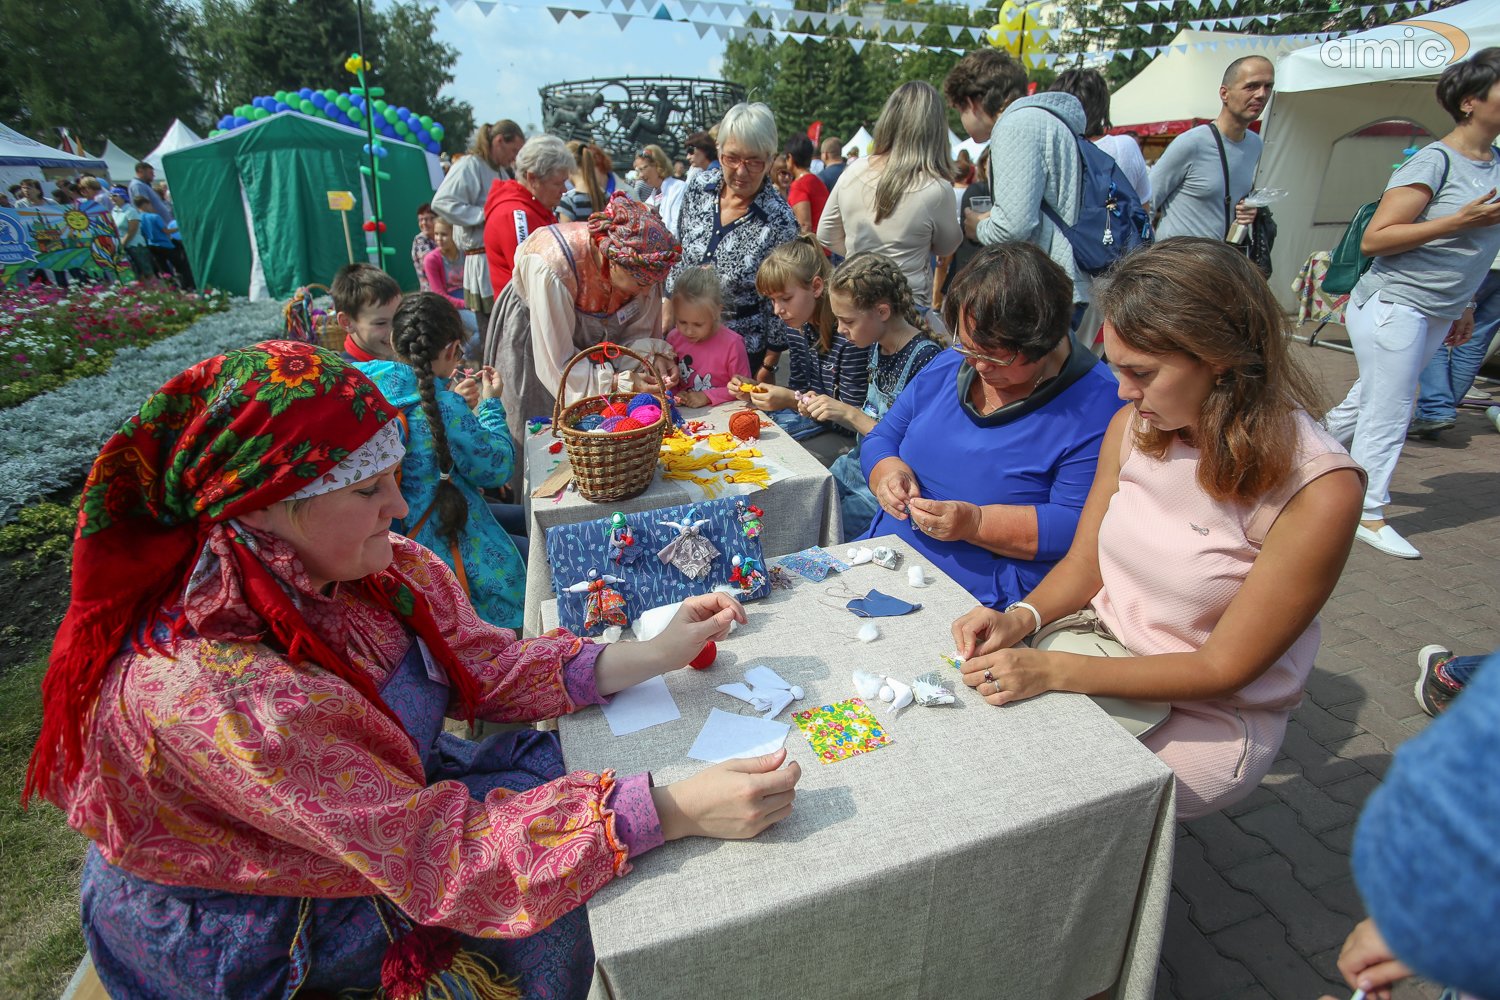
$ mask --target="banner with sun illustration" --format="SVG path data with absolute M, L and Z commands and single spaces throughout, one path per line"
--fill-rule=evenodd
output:
M 39 268 L 55 271 L 81 270 L 94 277 L 128 278 L 131 272 L 110 212 L 96 205 L 68 206 L 47 204 L 33 207 L 0 208 L 0 286 L 13 284 L 21 276 Z

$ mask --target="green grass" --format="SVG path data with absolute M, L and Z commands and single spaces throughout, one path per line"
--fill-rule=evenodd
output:
M 79 924 L 79 877 L 87 842 L 67 826 L 60 810 L 41 800 L 24 812 L 18 803 L 27 763 L 39 730 L 41 714 L 40 682 L 46 670 L 52 636 L 67 600 L 71 537 L 76 501 L 37 503 L 21 511 L 17 521 L 0 529 L 0 673 L 0 995 L 10 1000 L 56 1000 L 85 951 Z
M 41 712 L 40 681 L 46 668 L 47 648 L 33 648 L 24 660 L 0 672 L 0 994 L 13 1000 L 56 1000 L 85 951 L 79 923 L 79 877 L 87 842 L 67 826 L 60 810 L 42 801 L 23 812 L 18 802 L 26 765 L 38 731 Z

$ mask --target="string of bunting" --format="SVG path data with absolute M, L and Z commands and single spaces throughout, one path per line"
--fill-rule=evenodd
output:
M 915 40 L 932 26 L 945 30 L 954 44 L 990 42 L 993 28 L 871 16 L 834 15 L 755 4 L 701 0 L 672 0 L 682 14 L 675 15 L 665 0 L 599 0 L 604 10 L 546 5 L 546 9 L 558 24 L 568 17 L 609 16 L 623 32 L 632 21 L 665 21 L 690 25 L 702 39 L 712 31 L 720 41 L 744 40 L 762 44 L 769 40 L 805 43 L 843 39 L 858 53 L 869 42 L 899 51 L 962 54 L 968 49 L 919 43 Z M 1103 37 L 1124 30 L 1240 30 L 1255 24 L 1271 27 L 1285 19 L 1314 13 L 1339 13 L 1337 6 L 1324 10 L 1200 17 L 1114 25 L 1043 27 L 1024 32 L 1028 44 L 1039 46 L 1058 37 Z M 1313 44 L 1345 35 L 1345 30 L 1287 35 L 1095 50 L 1085 53 L 1095 60 L 1207 50 L 1267 48 L 1276 43 Z M 1436 0 L 1413 0 L 1358 6 L 1360 21 L 1378 10 L 1389 16 L 1402 9 L 1414 14 L 1429 9 Z M 499 5 L 511 11 L 536 10 L 536 6 L 489 0 L 445 0 L 452 10 L 471 3 L 487 16 Z M 1113 7 L 1133 14 L 1143 7 L 1169 12 L 1184 0 L 1124 0 Z M 1204 0 L 1197 4 L 1188 2 L 1189 9 L 1201 14 L 1236 10 L 1243 0 Z M 1047 67 L 1078 52 L 1028 51 L 1025 57 Z M 868 37 L 826 34 L 833 29 L 864 31 Z M 1020 40 L 1023 31 L 1000 32 L 1012 47 Z M 739 18 L 741 23 L 719 23 L 695 15 L 715 16 L 726 19 Z M 756 17 L 769 26 L 750 26 L 743 22 Z

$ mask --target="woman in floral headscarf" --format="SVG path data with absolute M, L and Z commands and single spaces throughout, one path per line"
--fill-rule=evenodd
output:
M 657 287 L 680 254 L 680 244 L 651 209 L 619 193 L 586 222 L 561 223 L 533 232 L 517 250 L 514 276 L 501 295 L 490 335 L 486 339 L 486 362 L 501 371 L 504 388 L 502 399 L 518 451 L 523 447 L 524 426 L 528 418 L 551 415 L 564 368 L 573 354 L 607 340 L 622 343 L 660 335 L 661 293 Z M 570 374 L 565 403 L 593 391 L 588 365 L 580 364 Z M 511 484 L 519 489 L 522 474 L 519 463 Z
M 473 743 L 443 732 L 444 716 L 523 722 L 568 712 L 687 661 L 744 614 L 725 596 L 696 597 L 657 641 L 601 647 L 560 631 L 525 642 L 478 619 L 449 569 L 427 549 L 386 529 L 407 511 L 395 475 L 403 450 L 394 411 L 361 373 L 310 345 L 274 341 L 202 362 L 167 383 L 100 451 L 84 490 L 73 560 L 72 598 L 43 683 L 44 717 L 22 798 L 46 797 L 93 843 L 82 874 L 82 927 L 101 980 L 113 999 L 291 997 L 383 989 L 381 996 L 582 997 L 594 965 L 583 903 L 645 850 L 678 836 L 749 837 L 788 812 L 799 771 L 780 755 L 719 765 L 675 785 L 651 787 L 648 775 L 565 773 L 555 736 L 527 729 Z

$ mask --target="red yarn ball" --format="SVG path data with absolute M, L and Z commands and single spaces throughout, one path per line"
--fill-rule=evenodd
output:
M 715 661 L 717 652 L 715 643 L 709 641 L 695 658 L 690 661 L 689 666 L 695 669 L 704 670 L 712 666 Z
M 600 415 L 606 418 L 611 417 L 623 417 L 627 415 L 627 409 L 625 404 L 621 403 L 610 403 L 600 411 Z
M 635 418 L 627 415 L 628 416 L 619 417 L 613 428 L 614 431 L 624 431 L 638 429 L 645 425 Z

